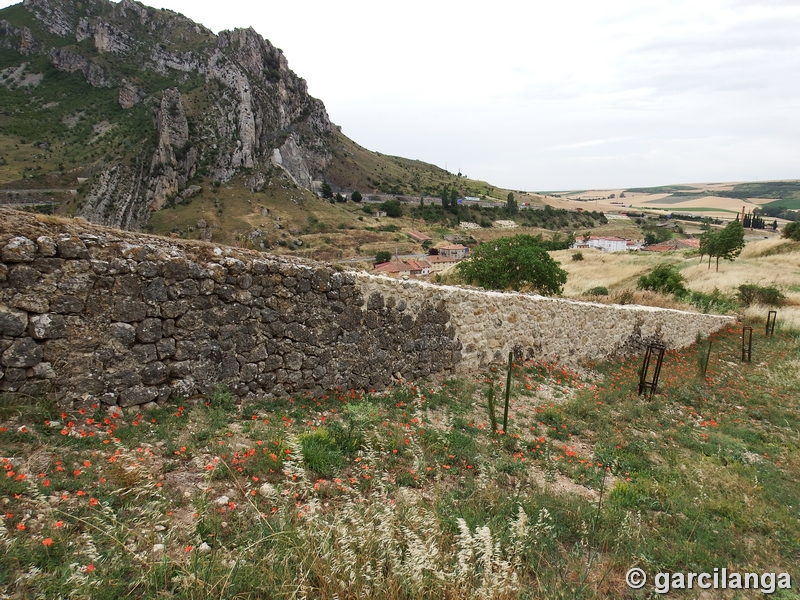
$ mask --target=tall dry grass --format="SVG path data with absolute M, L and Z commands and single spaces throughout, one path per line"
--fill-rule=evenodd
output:
M 707 256 L 701 260 L 696 251 L 657 253 L 605 253 L 598 251 L 583 251 L 584 261 L 572 261 L 573 249 L 551 253 L 569 274 L 563 296 L 609 303 L 617 301 L 625 293 L 628 303 L 644 304 L 669 308 L 692 309 L 689 305 L 678 302 L 659 294 L 647 294 L 636 291 L 638 279 L 661 263 L 675 264 L 687 281 L 686 286 L 691 291 L 710 293 L 716 289 L 729 296 L 736 295 L 741 284 L 754 284 L 777 287 L 787 298 L 786 306 L 781 309 L 784 325 L 800 326 L 800 243 L 778 238 L 749 242 L 735 261 L 720 260 L 718 272 L 713 258 L 709 269 Z M 598 286 L 608 287 L 609 296 L 586 298 L 585 291 Z M 751 307 L 744 316 L 766 314 L 765 307 Z
M 572 260 L 573 250 L 562 250 L 550 254 L 568 274 L 567 282 L 564 289 L 563 295 L 567 297 L 581 298 L 588 289 L 600 286 L 607 287 L 612 293 L 621 289 L 635 289 L 638 278 L 664 262 L 680 263 L 686 260 L 683 254 L 674 252 L 662 254 L 638 252 L 632 253 L 607 253 L 597 250 L 582 250 L 583 260 L 576 261 Z

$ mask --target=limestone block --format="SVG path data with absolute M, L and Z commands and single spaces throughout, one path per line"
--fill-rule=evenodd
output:
M 3 307 L 0 307 L 0 336 L 16 337 L 22 335 L 28 324 L 28 315 L 23 312 L 16 312 L 9 311 Z
M 28 327 L 28 334 L 31 338 L 39 340 L 46 339 L 57 339 L 64 336 L 66 328 L 66 322 L 63 316 L 56 314 L 47 314 L 31 315 Z
M 34 262 L 37 249 L 37 245 L 31 240 L 22 236 L 18 236 L 11 239 L 0 251 L 0 256 L 3 262 L 15 263 L 24 262 Z
M 28 337 L 16 339 L 0 356 L 0 364 L 6 367 L 23 368 L 32 367 L 40 363 L 43 357 L 43 348 L 32 339 Z
M 51 238 L 47 236 L 40 236 L 36 238 L 36 243 L 40 255 L 46 257 L 54 257 L 57 253 L 57 246 L 55 241 Z
M 89 256 L 86 246 L 80 238 L 73 236 L 59 238 L 57 245 L 57 254 L 62 258 L 72 259 L 79 258 L 88 258 Z

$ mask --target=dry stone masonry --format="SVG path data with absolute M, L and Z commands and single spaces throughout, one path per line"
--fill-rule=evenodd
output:
M 86 223 L 31 215 L 3 209 L 0 213 L 0 393 L 50 394 L 61 402 L 96 402 L 124 406 L 163 402 L 209 391 L 222 382 L 241 396 L 311 392 L 317 395 L 335 388 L 384 389 L 396 378 L 411 379 L 478 368 L 500 358 L 511 349 L 526 358 L 574 362 L 637 351 L 646 340 L 659 339 L 676 348 L 693 342 L 698 332 L 707 333 L 724 325 L 726 318 L 639 307 L 615 307 L 402 281 L 337 270 L 330 266 L 197 242 L 180 242 L 110 229 Z
M 507 360 L 508 352 L 513 351 L 517 359 L 555 362 L 575 365 L 583 362 L 622 357 L 642 351 L 650 341 L 664 343 L 669 348 L 681 348 L 695 343 L 698 334 L 707 335 L 734 320 L 729 317 L 634 305 L 609 305 L 547 297 L 524 293 L 495 292 L 457 286 L 440 286 L 420 281 L 400 281 L 386 277 L 359 273 L 355 276 L 363 294 L 378 293 L 390 303 L 394 298 L 415 306 L 429 302 L 443 302 L 450 314 L 451 322 L 462 345 L 459 369 L 466 371 L 479 369 L 493 363 L 502 363 Z

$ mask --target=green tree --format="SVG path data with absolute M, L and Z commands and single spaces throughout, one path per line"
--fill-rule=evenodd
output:
M 793 221 L 785 225 L 782 231 L 782 237 L 790 239 L 796 241 L 800 241 L 800 221 Z
M 357 190 L 351 193 L 351 200 L 357 203 L 361 202 L 362 198 L 362 194 Z
M 387 251 L 380 251 L 376 253 L 375 262 L 379 264 L 387 262 L 391 260 L 391 252 Z
M 715 257 L 716 257 L 716 270 L 718 273 L 719 265 L 719 259 L 721 258 L 732 261 L 738 257 L 745 245 L 744 238 L 744 228 L 738 219 L 729 224 L 717 234 L 719 237 L 717 241 Z
M 380 210 L 385 211 L 388 217 L 398 217 L 402 216 L 402 206 L 398 200 L 387 200 L 380 205 Z
M 714 232 L 708 231 L 703 234 L 700 239 L 700 250 L 701 260 L 706 254 L 709 258 L 708 268 L 710 269 L 711 259 L 712 257 L 716 258 L 716 271 L 718 272 L 720 258 L 733 261 L 738 257 L 744 246 L 744 228 L 738 219 L 728 224 L 724 229 Z
M 346 202 L 346 198 L 340 193 L 337 192 L 335 196 L 335 201 L 341 203 L 342 203 Z
M 644 237 L 645 245 L 649 245 L 656 244 L 670 240 L 672 237 L 672 232 L 668 228 L 662 227 L 653 227 L 648 229 Z
M 517 235 L 512 237 L 504 237 L 482 244 L 470 253 L 470 257 L 457 265 L 457 269 L 465 280 L 487 289 L 517 289 L 528 288 L 544 295 L 561 294 L 568 275 L 549 254 L 541 244 L 541 240 L 529 235 Z
M 517 214 L 518 210 L 518 205 L 515 199 L 513 192 L 509 192 L 507 197 L 507 201 L 505 206 L 505 210 L 507 214 L 512 215 Z
M 442 188 L 440 193 L 442 201 L 442 207 L 447 210 L 454 213 L 458 212 L 458 201 L 459 193 L 457 189 L 445 185 Z
M 708 268 L 710 269 L 711 260 L 716 252 L 716 245 L 718 241 L 717 233 L 709 230 L 702 234 L 700 238 L 700 244 L 699 248 L 701 263 L 705 255 L 709 257 Z
M 323 198 L 328 199 L 332 199 L 334 196 L 332 189 L 330 185 L 327 181 L 323 181 L 321 188 L 321 193 Z

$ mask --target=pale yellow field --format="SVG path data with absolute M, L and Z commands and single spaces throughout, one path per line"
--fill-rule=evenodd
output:
M 572 261 L 573 249 L 551 253 L 569 274 L 563 296 L 584 299 L 587 290 L 599 286 L 607 287 L 610 295 L 600 301 L 611 301 L 622 292 L 635 290 L 639 278 L 661 263 L 675 264 L 686 279 L 689 290 L 710 293 L 717 289 L 728 295 L 734 295 L 742 283 L 776 287 L 787 296 L 787 305 L 779 309 L 779 322 L 800 327 L 800 243 L 778 238 L 748 242 L 738 259 L 734 261 L 721 260 L 718 273 L 713 259 L 709 270 L 707 257 L 701 262 L 697 251 L 688 251 L 661 253 L 604 253 L 596 250 L 582 251 L 584 261 Z M 676 303 L 670 298 L 655 299 L 638 294 L 632 301 L 663 306 Z M 764 318 L 769 308 L 753 305 L 744 314 L 745 318 Z M 694 310 L 684 304 L 683 308 Z
M 743 205 L 748 212 L 764 203 L 772 202 L 774 200 L 766 199 L 751 199 L 745 200 L 715 196 L 707 196 L 699 198 L 683 201 L 679 203 L 666 203 L 656 198 L 640 201 L 646 206 L 656 206 L 661 207 L 667 210 L 677 210 L 689 208 L 714 208 L 735 211 L 740 211 Z
M 578 207 L 606 212 L 615 212 L 631 210 L 649 210 L 670 212 L 691 209 L 708 209 L 703 211 L 692 210 L 692 212 L 715 217 L 730 218 L 744 206 L 748 212 L 761 205 L 774 201 L 773 199 L 751 198 L 744 200 L 714 196 L 709 196 L 681 201 L 668 193 L 655 193 L 633 192 L 621 189 L 588 190 L 557 196 L 548 196 L 545 201 L 556 208 L 574 209 Z M 705 190 L 712 191 L 730 191 L 739 183 L 727 182 L 725 183 L 692 183 L 685 186 L 696 189 L 683 191 L 701 193 Z M 625 192 L 625 198 L 620 198 L 621 192 Z M 615 198 L 610 198 L 612 193 Z

